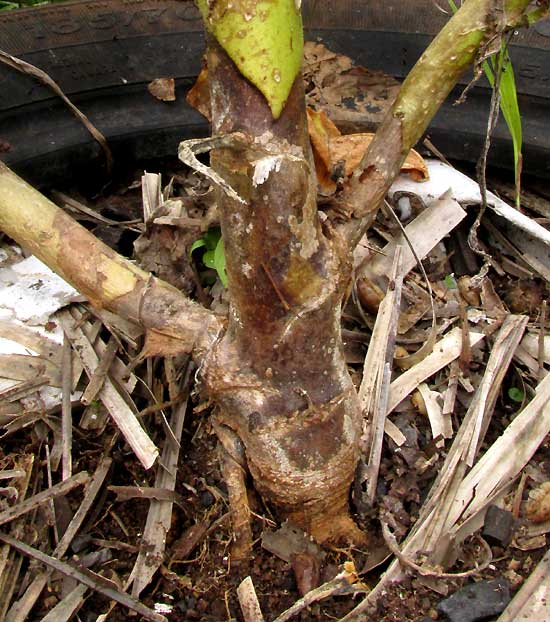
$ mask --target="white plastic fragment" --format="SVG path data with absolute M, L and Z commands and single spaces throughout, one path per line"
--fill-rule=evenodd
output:
M 0 269 L 0 315 L 4 316 L 9 315 L 23 322 L 35 325 L 45 324 L 53 313 L 69 303 L 82 299 L 79 293 L 65 281 L 50 270 L 47 266 L 34 256 L 30 256 L 16 264 Z
M 479 185 L 473 180 L 454 168 L 438 160 L 426 159 L 425 163 L 429 173 L 429 179 L 421 183 L 414 181 L 406 173 L 398 176 L 388 192 L 391 199 L 396 192 L 406 192 L 419 197 L 426 203 L 430 203 L 450 189 L 452 197 L 461 204 L 479 204 L 481 200 Z M 516 227 L 531 235 L 545 244 L 550 246 L 550 232 L 529 217 L 507 204 L 491 192 L 487 192 L 487 204 L 497 214 Z
M 8 338 L 12 335 L 0 337 L 0 356 L 7 357 L 11 355 L 38 356 L 39 352 L 35 350 L 28 344 L 21 343 L 16 340 L 21 330 L 34 331 L 38 339 L 45 339 L 53 345 L 63 343 L 63 333 L 61 328 L 56 322 L 50 322 L 51 315 L 71 302 L 82 299 L 79 293 L 34 256 L 13 263 L 13 257 L 21 254 L 16 246 L 8 252 L 4 249 L 0 249 L 0 319 L 13 327 L 13 339 Z M 61 390 L 54 387 L 42 386 L 34 393 L 21 399 L 22 406 L 29 411 L 48 409 L 61 403 Z M 19 381 L 0 377 L 0 391 L 17 386 Z

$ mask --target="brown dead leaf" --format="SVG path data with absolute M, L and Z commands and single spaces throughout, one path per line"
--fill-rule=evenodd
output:
M 307 111 L 309 134 L 313 149 L 316 168 L 320 189 L 323 194 L 329 195 L 335 192 L 337 179 L 351 176 L 354 170 L 358 167 L 374 136 L 370 133 L 365 133 L 342 135 L 336 126 L 324 111 L 315 111 L 308 107 Z M 401 170 L 410 174 L 413 179 L 420 181 L 426 180 L 429 176 L 427 168 L 422 157 L 416 151 L 411 150 L 402 166 Z
M 537 488 L 530 492 L 530 498 L 527 504 L 525 512 L 526 517 L 533 522 L 540 523 L 550 520 L 550 480 L 542 484 Z
M 345 161 L 345 175 L 350 176 L 360 163 L 374 137 L 374 134 L 367 133 L 363 134 L 354 134 L 338 137 L 331 142 L 333 159 L 337 162 L 342 160 Z M 423 181 L 428 179 L 429 175 L 427 168 L 422 157 L 417 151 L 411 150 L 401 168 L 402 172 L 409 173 L 412 178 L 416 181 Z
M 194 84 L 186 96 L 186 101 L 209 121 L 211 121 L 211 108 L 210 93 L 208 79 L 208 70 L 204 65 Z
M 292 555 L 291 559 L 291 563 L 295 576 L 296 582 L 300 595 L 303 596 L 320 585 L 321 564 L 321 559 L 317 556 L 307 552 L 300 552 Z
M 328 169 L 330 169 L 332 161 L 330 150 L 331 150 L 331 140 L 340 137 L 341 133 L 338 129 L 325 113 L 324 111 L 315 111 L 309 107 L 306 109 L 308 121 L 309 134 L 312 145 L 324 166 Z
M 175 90 L 175 82 L 174 78 L 157 78 L 148 84 L 147 88 L 150 94 L 161 101 L 168 102 L 176 101 Z
M 261 539 L 262 547 L 280 559 L 289 563 L 295 555 L 306 553 L 311 556 L 318 558 L 320 565 L 326 555 L 321 548 L 300 529 L 287 520 L 282 525 L 277 531 L 272 532 L 267 530 L 262 533 Z
M 394 78 L 382 72 L 354 66 L 353 60 L 346 56 L 334 53 L 321 44 L 307 41 L 304 48 L 304 78 L 306 89 L 307 105 L 318 110 L 323 109 L 340 129 L 348 133 L 371 131 L 375 130 L 394 101 L 400 87 L 399 82 Z

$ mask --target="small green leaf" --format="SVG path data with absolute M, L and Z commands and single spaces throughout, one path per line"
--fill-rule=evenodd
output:
M 445 286 L 449 289 L 455 289 L 457 288 L 457 284 L 453 274 L 449 274 L 445 276 L 444 280 Z
M 200 238 L 194 242 L 193 243 L 189 252 L 190 255 L 192 255 L 194 251 L 200 248 L 206 247 L 206 243 L 204 239 Z
M 219 226 L 209 228 L 205 235 L 203 237 L 206 246 L 208 250 L 215 250 L 221 238 L 221 230 Z
M 202 257 L 202 261 L 204 265 L 208 268 L 212 269 L 216 269 L 215 260 L 215 250 L 210 250 L 206 252 L 205 252 L 203 256 Z
M 205 249 L 205 251 L 200 259 L 205 267 L 216 271 L 224 287 L 227 287 L 228 281 L 225 266 L 226 266 L 223 242 L 221 235 L 221 230 L 219 226 L 211 227 L 199 240 L 197 240 L 193 243 L 190 250 L 190 256 L 196 250 L 201 249 Z
M 525 396 L 524 392 L 520 389 L 516 387 L 512 387 L 508 389 L 508 394 L 509 398 L 515 402 L 520 403 L 524 402 Z
M 214 252 L 214 266 L 223 285 L 227 288 L 228 280 L 226 270 L 226 262 L 225 257 L 223 240 L 221 238 Z

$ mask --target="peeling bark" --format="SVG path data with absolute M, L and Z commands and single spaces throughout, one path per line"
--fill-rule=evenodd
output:
M 233 150 L 227 147 L 212 153 L 211 164 L 245 201 L 244 205 L 219 192 L 219 205 L 232 307 L 227 332 L 208 358 L 204 371 L 205 388 L 219 407 L 218 421 L 235 431 L 245 446 L 247 464 L 259 492 L 284 517 L 291 518 L 320 541 L 358 534 L 348 514 L 348 494 L 358 458 L 360 415 L 356 393 L 345 364 L 340 333 L 340 309 L 351 275 L 351 259 L 338 235 L 320 221 L 316 204 L 316 189 L 306 127 L 302 79 L 297 77 L 282 115 L 275 121 L 263 96 L 243 78 L 223 50 L 211 40 L 208 59 L 211 88 L 213 134 L 240 132 L 248 138 L 248 147 Z

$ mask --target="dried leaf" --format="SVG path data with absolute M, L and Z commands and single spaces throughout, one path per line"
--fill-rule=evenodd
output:
M 321 44 L 308 41 L 304 47 L 304 76 L 307 105 L 317 109 L 323 109 L 339 128 L 349 133 L 360 131 L 374 131 L 390 108 L 400 88 L 399 82 L 394 78 L 382 72 L 354 66 L 352 59 L 346 56 L 334 53 Z
M 199 74 L 195 83 L 186 96 L 186 101 L 209 121 L 211 121 L 211 106 L 210 93 L 208 81 L 208 71 L 205 65 Z
M 332 194 L 336 189 L 338 179 L 351 176 L 354 171 L 359 165 L 375 134 L 367 133 L 341 135 L 339 130 L 324 111 L 315 111 L 309 108 L 307 110 L 309 134 L 313 149 L 317 174 L 320 188 L 323 194 Z M 416 151 L 411 150 L 401 168 L 402 172 L 409 173 L 415 181 L 422 181 L 427 180 L 429 176 L 427 168 L 422 157 Z
M 533 522 L 540 523 L 550 520 L 550 480 L 542 484 L 537 488 L 530 492 L 530 498 L 527 504 L 525 512 L 526 517 Z
M 175 82 L 174 78 L 157 78 L 148 84 L 147 88 L 151 95 L 161 101 L 168 102 L 176 101 L 175 88 Z

